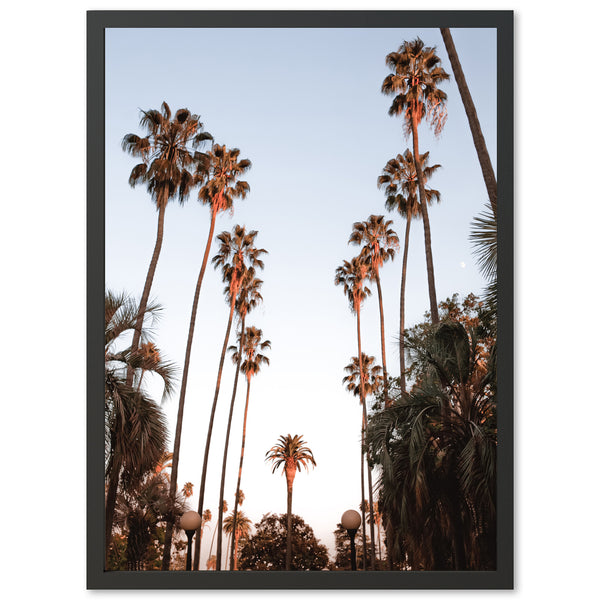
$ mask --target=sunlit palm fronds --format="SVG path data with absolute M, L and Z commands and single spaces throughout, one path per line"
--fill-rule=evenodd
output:
M 426 47 L 422 39 L 418 38 L 410 42 L 405 41 L 396 52 L 389 53 L 386 57 L 386 64 L 393 72 L 384 79 L 381 90 L 385 94 L 394 96 L 392 104 L 388 111 L 391 116 L 398 115 L 404 115 L 407 135 L 411 132 L 411 117 L 415 114 L 418 124 L 425 117 L 431 124 L 437 136 L 444 127 L 447 116 L 446 107 L 447 95 L 437 86 L 444 81 L 449 80 L 449 76 L 440 65 L 440 59 L 436 53 L 436 47 Z

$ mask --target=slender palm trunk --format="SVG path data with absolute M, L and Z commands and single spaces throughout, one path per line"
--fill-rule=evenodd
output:
M 430 224 L 429 223 L 426 192 L 424 186 L 424 180 L 419 158 L 418 133 L 418 124 L 415 109 L 412 109 L 412 126 L 413 148 L 414 161 L 418 182 L 420 204 L 424 227 L 425 247 L 428 281 L 428 286 L 430 302 L 430 308 L 432 324 L 439 323 L 439 318 L 435 286 L 435 280 L 431 244 Z
M 235 524 L 237 521 L 238 507 L 237 500 L 240 489 L 245 447 L 247 418 L 250 392 L 251 377 L 247 376 L 247 390 L 245 406 L 243 423 L 242 440 L 238 476 L 235 497 L 234 513 L 233 518 Z M 230 564 L 234 564 L 234 570 L 237 570 L 237 549 L 236 547 L 235 561 L 230 560 Z
M 220 491 L 219 503 L 219 507 L 223 506 L 225 480 L 226 472 L 228 448 L 234 407 L 238 380 L 241 362 L 242 350 L 244 339 L 245 317 L 242 317 L 241 326 L 241 333 L 238 351 L 238 360 L 235 374 L 234 383 L 230 407 L 223 457 Z M 223 520 L 222 513 L 220 509 L 219 514 L 219 531 L 217 539 L 217 547 L 216 570 L 221 571 L 222 546 L 222 524 Z M 236 508 L 237 506 L 237 495 L 234 502 Z M 235 510 L 234 512 L 234 528 L 235 526 Z
M 497 202 L 497 185 L 495 175 L 475 108 L 454 44 L 449 28 L 440 28 L 441 34 L 443 38 L 457 84 L 466 113 L 483 176 L 494 215 L 496 218 Z
M 143 322 L 156 268 L 162 245 L 164 229 L 164 224 L 165 214 L 168 197 L 165 189 L 163 197 L 159 203 L 159 211 L 156 241 L 140 301 L 139 309 L 132 340 L 131 350 L 133 352 L 138 349 L 142 331 Z M 132 387 L 133 381 L 133 369 L 128 366 L 126 382 L 127 386 Z
M 365 496 L 364 473 L 365 469 L 364 468 L 365 459 L 363 451 L 365 444 L 365 438 L 364 440 L 365 431 L 364 416 L 361 419 L 361 506 L 362 528 L 363 556 L 363 562 L 362 566 L 365 571 L 367 570 L 367 557 L 368 555 L 366 537 L 366 526 L 365 503 L 366 498 Z
M 229 317 L 220 360 L 218 374 L 207 434 L 204 457 L 199 498 L 198 513 L 202 516 L 206 481 L 207 469 L 211 438 L 219 392 L 222 373 L 231 327 L 235 305 L 236 294 L 233 293 L 231 299 Z M 200 535 L 196 535 L 195 542 L 194 553 L 193 570 L 199 570 L 201 545 L 201 540 Z M 219 512 L 222 507 L 219 506 Z
M 401 391 L 404 395 L 406 391 L 406 377 L 405 354 L 404 348 L 405 344 L 404 336 L 405 328 L 405 308 L 406 286 L 406 281 L 407 263 L 409 242 L 410 228 L 412 216 L 409 210 L 407 217 L 403 257 L 400 299 L 400 328 L 399 341 L 400 363 L 400 381 Z
M 200 291 L 208 260 L 214 232 L 216 217 L 216 211 L 211 210 L 211 220 L 208 238 L 201 267 L 196 286 L 190 321 L 182 378 L 175 434 L 169 495 L 171 502 L 174 503 L 176 494 L 179 458 L 185 398 L 194 331 Z M 166 526 L 162 570 L 169 570 L 170 562 L 170 555 L 174 522 L 169 518 Z
M 357 326 L 358 348 L 360 376 L 360 387 L 364 421 L 363 430 L 363 445 L 366 438 L 367 420 L 366 400 L 364 390 L 364 379 L 362 355 L 361 344 L 360 315 L 360 306 L 358 306 L 356 311 L 357 315 Z M 371 570 L 375 570 L 375 554 L 373 500 L 372 487 L 371 468 L 369 465 L 369 452 L 367 449 L 367 466 L 368 486 L 371 536 Z M 366 565 L 366 554 L 364 558 Z M 362 525 L 366 528 L 366 524 Z
M 286 553 L 285 570 L 287 571 L 291 570 L 292 546 L 292 502 L 293 482 L 295 474 L 296 465 L 293 466 L 294 471 L 290 474 L 291 468 L 286 468 L 287 492 L 287 529 L 286 536 L 287 540 L 286 549 Z
M 367 474 L 368 484 L 369 502 L 370 524 L 371 546 L 371 570 L 375 570 L 376 559 L 375 550 L 375 532 L 374 525 L 373 502 L 373 496 L 372 469 L 369 465 L 370 461 L 370 453 L 367 448 L 366 460 L 367 458 Z M 363 404 L 363 411 L 366 415 L 366 405 Z M 365 436 L 366 434 L 366 425 L 365 427 Z
M 380 334 L 381 338 L 382 360 L 384 384 L 384 404 L 387 409 L 391 404 L 388 394 L 388 379 L 386 361 L 385 340 L 384 314 L 383 309 L 382 294 L 379 274 L 378 269 L 375 274 L 378 293 L 380 320 Z

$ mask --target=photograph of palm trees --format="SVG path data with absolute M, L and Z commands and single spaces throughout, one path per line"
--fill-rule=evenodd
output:
M 368 28 L 357 13 L 266 12 L 208 13 L 87 13 L 91 65 L 100 47 L 99 97 L 90 99 L 90 116 L 101 115 L 98 138 L 90 142 L 90 162 L 97 151 L 104 165 L 90 198 L 91 224 L 103 221 L 104 389 L 103 443 L 102 490 L 91 482 L 90 498 L 101 498 L 102 526 L 90 524 L 89 587 L 137 587 L 148 570 L 163 573 L 144 587 L 294 587 L 309 584 L 318 587 L 512 587 L 512 537 L 510 486 L 498 486 L 510 479 L 512 411 L 511 337 L 502 337 L 511 326 L 511 192 L 512 112 L 501 112 L 497 99 L 513 91 L 500 74 L 501 55 L 512 57 L 512 13 L 441 13 L 436 26 L 435 13 L 368 13 Z M 344 574 L 354 569 L 382 577 L 351 584 Z M 346 511 L 357 511 L 359 527 L 341 521 Z M 98 414 L 90 420 L 90 436 L 99 436 Z M 415 572 L 433 577 L 417 582 Z

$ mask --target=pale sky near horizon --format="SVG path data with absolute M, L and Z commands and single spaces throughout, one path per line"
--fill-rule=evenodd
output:
M 264 462 L 265 453 L 283 433 L 302 434 L 315 455 L 318 467 L 295 478 L 293 511 L 311 525 L 334 559 L 333 533 L 342 513 L 360 503 L 360 406 L 342 386 L 343 369 L 357 353 L 355 320 L 341 288 L 333 285 L 334 269 L 359 251 L 347 243 L 353 223 L 381 213 L 393 221 L 400 240 L 404 240 L 404 221 L 384 208 L 384 192 L 376 188 L 376 180 L 386 162 L 412 144 L 403 136 L 401 120 L 386 115 L 392 99 L 379 91 L 387 71 L 385 56 L 405 41 L 420 36 L 427 45 L 436 45 L 445 70 L 452 72 L 438 29 L 187 29 L 183 30 L 107 29 L 106 34 L 106 287 L 140 296 L 155 240 L 157 211 L 143 186 L 131 189 L 126 181 L 136 160 L 122 152 L 119 142 L 126 133 L 139 133 L 139 109 L 158 108 L 164 99 L 173 111 L 184 106 L 197 113 L 217 142 L 236 147 L 254 164 L 246 178 L 252 188 L 246 200 L 236 202 L 233 215 L 219 216 L 215 231 L 231 230 L 236 223 L 258 230 L 257 245 L 268 250 L 262 275 L 264 303 L 249 315 L 247 323 L 260 327 L 273 346 L 268 354 L 272 362 L 252 382 L 242 489 L 246 497 L 242 510 L 255 523 L 266 513 L 286 511 L 285 479 Z M 448 93 L 448 123 L 437 140 L 424 123 L 420 129 L 420 152 L 430 151 L 430 162 L 443 165 L 430 184 L 441 192 L 442 202 L 429 209 L 438 301 L 456 293 L 480 292 L 483 285 L 468 239 L 471 221 L 484 207 L 487 196 L 462 104 L 453 78 L 442 87 Z M 164 357 L 182 368 L 193 294 L 208 231 L 209 211 L 191 196 L 184 208 L 173 202 L 166 211 L 165 236 L 151 295 L 165 307 L 154 337 Z M 207 426 L 227 316 L 220 275 L 208 266 L 200 297 L 186 400 L 178 487 L 191 480 L 195 491 L 189 506 L 196 510 Z M 460 29 L 452 33 L 494 165 L 496 157 L 496 30 Z M 413 222 L 408 266 L 406 316 L 408 326 L 420 321 L 429 307 L 421 222 Z M 234 370 L 227 358 L 214 428 L 204 506 L 216 517 L 224 435 Z M 401 252 L 382 269 L 388 371 L 394 376 L 399 374 L 397 339 L 401 259 Z M 238 467 L 245 388 L 240 379 L 231 440 L 225 498 L 232 506 Z M 377 294 L 366 301 L 362 313 L 363 351 L 380 359 Z M 173 428 L 177 412 L 178 390 L 164 407 Z M 158 400 L 161 387 L 154 382 L 151 392 Z M 204 542 L 202 568 L 211 545 Z

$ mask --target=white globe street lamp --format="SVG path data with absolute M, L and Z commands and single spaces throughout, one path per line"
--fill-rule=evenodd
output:
M 356 510 L 349 510 L 344 512 L 341 518 L 341 526 L 346 529 L 350 537 L 351 551 L 351 570 L 357 570 L 356 561 L 356 551 L 354 538 L 357 531 L 361 524 L 361 516 Z
M 181 529 L 185 530 L 188 540 L 188 545 L 186 563 L 186 570 L 190 572 L 191 568 L 192 540 L 195 532 L 200 527 L 202 519 L 197 511 L 187 511 L 180 517 L 180 525 Z

